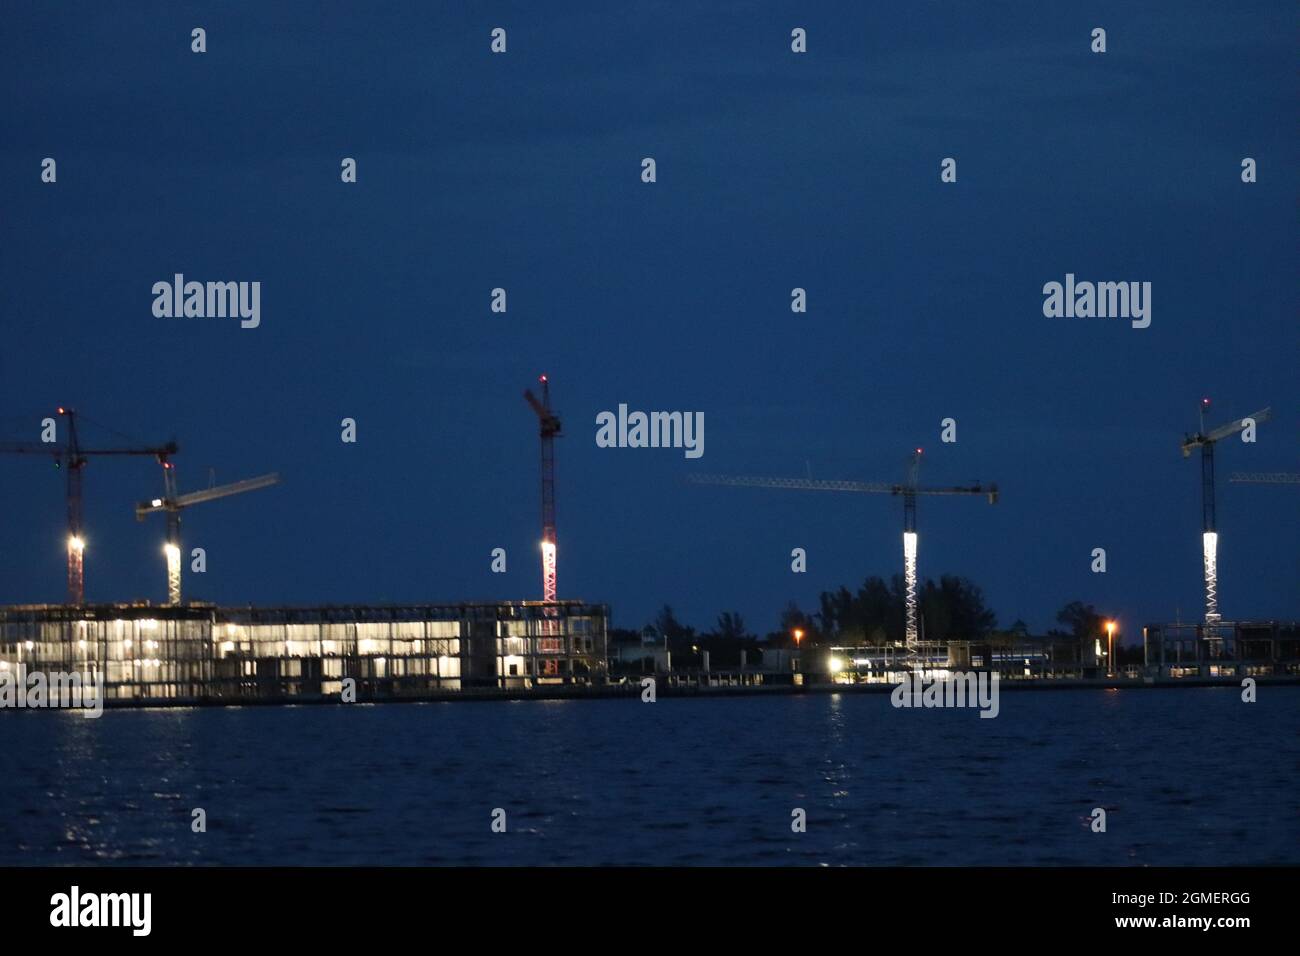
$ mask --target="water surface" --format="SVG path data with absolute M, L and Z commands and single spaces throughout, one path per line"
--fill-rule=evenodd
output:
M 895 710 L 886 695 L 820 695 L 734 698 L 409 704 L 111 711 L 98 720 L 53 711 L 0 713 L 0 864 L 372 864 L 1221 865 L 1300 863 L 1300 687 L 1264 687 L 1253 705 L 1230 688 L 1002 693 L 1000 717 L 980 720 L 974 711 Z M 1107 808 L 1107 833 L 1093 833 L 1088 824 L 1093 807 Z M 206 809 L 207 833 L 191 832 L 191 810 Z M 807 833 L 790 830 L 794 808 L 807 811 Z M 506 834 L 489 828 L 495 807 L 506 810 Z

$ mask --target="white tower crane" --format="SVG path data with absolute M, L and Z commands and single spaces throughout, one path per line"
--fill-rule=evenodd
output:
M 273 485 L 280 480 L 277 472 L 185 494 L 177 494 L 174 463 L 163 459 L 165 493 L 163 497 L 137 503 L 136 510 L 137 521 L 143 521 L 146 515 L 160 511 L 167 513 L 167 536 L 164 548 L 167 564 L 168 604 L 175 606 L 181 604 L 181 578 L 180 511 L 193 505 Z
M 1215 517 L 1214 462 L 1214 446 L 1218 441 L 1241 432 L 1251 425 L 1263 423 L 1269 419 L 1272 408 L 1265 408 L 1252 414 L 1207 431 L 1204 424 L 1205 414 L 1210 405 L 1210 399 L 1203 398 L 1200 405 L 1200 427 L 1197 433 L 1185 436 L 1181 448 L 1184 458 L 1189 457 L 1194 448 L 1201 448 L 1203 525 L 1203 555 L 1205 586 L 1205 624 L 1213 624 L 1219 621 L 1217 574 L 1217 550 L 1218 536 Z
M 696 474 L 687 478 L 692 483 L 699 484 L 901 495 L 904 504 L 903 539 L 904 573 L 906 597 L 906 643 L 909 656 L 915 658 L 919 641 L 917 606 L 917 569 L 918 537 L 916 529 L 916 498 L 920 495 L 985 495 L 991 505 L 997 502 L 998 493 L 997 484 L 983 485 L 978 482 L 968 486 L 940 487 L 925 487 L 918 484 L 920 459 L 923 450 L 917 448 L 911 457 L 907 482 L 903 484 L 877 483 L 837 480 L 825 480 Z

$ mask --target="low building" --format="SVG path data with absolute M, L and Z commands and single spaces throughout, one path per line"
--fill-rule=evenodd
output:
M 1064 636 L 1039 637 L 1020 635 L 1000 638 L 996 640 L 919 642 L 914 657 L 902 642 L 881 644 L 855 643 L 817 646 L 805 650 L 803 668 L 812 680 L 840 683 L 894 683 L 904 673 L 917 669 L 940 676 L 957 671 L 997 671 L 1002 679 L 1070 678 L 1075 679 L 1105 677 L 1106 669 L 1100 640 L 1084 641 Z
M 777 674 L 794 674 L 800 670 L 801 651 L 797 648 L 769 648 L 762 648 L 761 659 L 761 668 L 766 672 Z
M 647 627 L 629 637 L 610 638 L 608 642 L 610 667 L 625 672 L 657 673 L 671 670 L 671 655 L 664 640 L 657 635 L 653 628 Z

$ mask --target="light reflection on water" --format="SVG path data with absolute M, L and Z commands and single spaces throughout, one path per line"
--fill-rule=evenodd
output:
M 122 711 L 95 720 L 51 712 L 0 714 L 0 864 L 638 864 L 1213 865 L 1299 862 L 1300 688 L 1264 687 L 1256 704 L 1244 705 L 1235 690 L 1006 692 L 995 720 L 979 720 L 975 711 L 894 710 L 885 695 L 836 694 L 764 698 L 594 701 Z M 1095 806 L 1108 809 L 1108 833 L 1092 834 L 1089 814 Z M 507 810 L 508 833 L 492 834 L 489 824 L 493 807 Z M 208 832 L 191 833 L 191 810 L 206 809 Z M 807 810 L 807 833 L 791 833 L 791 810 Z

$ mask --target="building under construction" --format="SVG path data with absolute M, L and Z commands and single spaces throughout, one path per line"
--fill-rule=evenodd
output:
M 1146 671 L 1154 676 L 1172 678 L 1290 676 L 1300 675 L 1300 623 L 1271 621 L 1251 622 L 1218 622 L 1209 624 L 1187 623 L 1152 625 L 1143 628 Z
M 32 605 L 0 607 L 0 669 L 103 675 L 106 703 L 167 704 L 341 699 L 349 678 L 358 701 L 439 697 L 448 694 L 539 689 L 549 685 L 597 685 L 605 683 L 607 607 L 571 601 L 397 606 L 339 606 L 296 608 L 228 608 L 194 604 L 175 606 L 120 604 L 82 606 Z

